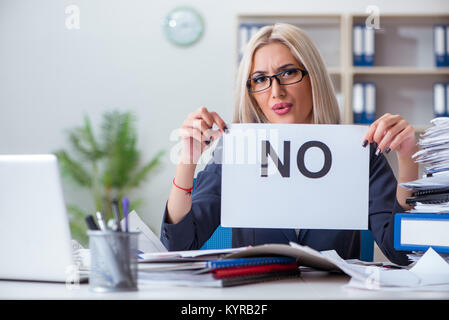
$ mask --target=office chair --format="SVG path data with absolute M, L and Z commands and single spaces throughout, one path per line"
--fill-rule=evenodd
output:
M 223 227 L 220 225 L 215 231 L 212 235 L 205 243 L 201 248 L 202 249 L 221 249 L 232 248 L 232 228 L 228 227 Z
M 370 262 L 372 262 L 374 258 L 374 239 L 371 231 L 369 230 L 361 230 L 361 247 L 360 260 Z

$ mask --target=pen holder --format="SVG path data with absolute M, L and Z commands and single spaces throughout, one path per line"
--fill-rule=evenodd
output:
M 89 243 L 91 259 L 89 278 L 89 285 L 91 291 L 98 292 L 137 291 L 137 278 L 138 236 L 140 232 L 90 231 L 87 231 L 89 238 Z

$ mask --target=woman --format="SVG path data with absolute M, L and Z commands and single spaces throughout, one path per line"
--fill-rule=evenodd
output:
M 306 34 L 298 28 L 286 23 L 263 27 L 249 42 L 239 67 L 234 123 L 297 123 L 336 124 L 340 122 L 338 106 L 330 79 L 320 54 Z M 180 133 L 183 143 L 176 172 L 162 222 L 161 240 L 169 250 L 181 250 L 198 249 L 209 238 L 220 223 L 221 179 L 221 165 L 213 159 L 197 176 L 195 194 L 191 194 L 196 164 L 203 151 L 227 130 L 226 124 L 218 114 L 203 107 L 191 113 L 181 126 Z M 411 159 L 411 155 L 417 151 L 414 128 L 398 115 L 385 114 L 370 126 L 361 142 L 361 147 L 370 146 L 369 228 L 382 251 L 392 262 L 403 265 L 409 263 L 405 253 L 396 251 L 393 246 L 394 213 L 409 209 L 405 202 L 410 193 L 398 185 L 402 182 L 418 179 L 418 167 Z M 286 243 L 294 241 L 318 250 L 335 249 L 343 259 L 360 258 L 360 232 L 352 230 L 299 230 L 271 229 L 234 228 L 232 234 L 233 247 L 271 243 Z M 395 150 L 397 154 L 399 170 L 397 182 L 383 154 Z M 219 128 L 213 131 L 214 124 Z

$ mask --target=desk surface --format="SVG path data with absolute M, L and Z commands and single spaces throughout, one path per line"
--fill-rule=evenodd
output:
M 158 285 L 139 285 L 138 292 L 100 293 L 90 292 L 88 284 L 81 284 L 70 289 L 64 284 L 17 281 L 0 281 L 0 299 L 6 300 L 11 299 L 95 299 L 134 299 L 187 300 L 312 300 L 345 300 L 349 299 L 360 300 L 368 299 L 372 300 L 421 299 L 449 299 L 449 291 L 434 292 L 430 291 L 412 291 L 396 292 L 360 290 L 345 287 L 349 280 L 349 276 L 337 274 L 330 274 L 323 272 L 304 272 L 300 278 L 292 280 L 283 280 L 225 288 L 199 288 Z

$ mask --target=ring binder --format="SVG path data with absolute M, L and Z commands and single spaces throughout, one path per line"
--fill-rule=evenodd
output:
M 447 84 L 445 83 L 434 83 L 434 113 L 435 117 L 443 117 L 448 116 L 447 109 L 448 109 L 447 102 L 448 99 L 447 94 Z
M 375 30 L 373 27 L 369 27 L 369 28 L 365 26 L 364 29 L 364 66 L 374 66 L 375 50 Z
M 448 50 L 448 45 L 447 41 L 448 37 L 448 26 L 442 25 L 434 25 L 434 49 L 435 63 L 436 67 L 445 67 L 449 65 Z
M 353 122 L 357 124 L 370 124 L 375 121 L 376 117 L 376 87 L 375 83 L 371 82 L 361 82 L 359 83 L 355 83 L 353 87 Z
M 358 24 L 353 26 L 353 66 L 374 66 L 375 50 L 375 29 L 372 27 L 367 27 L 364 25 Z
M 449 239 L 447 231 L 447 227 L 449 226 L 449 214 L 415 213 L 396 213 L 394 220 L 394 246 L 396 250 L 415 251 L 425 251 L 431 247 L 437 252 L 444 253 L 449 253 Z
M 363 26 L 361 25 L 354 25 L 353 30 L 353 62 L 354 66 L 362 66 L 364 65 L 363 60 Z

